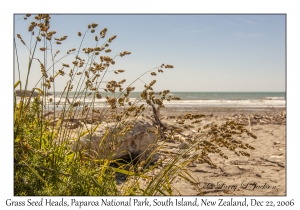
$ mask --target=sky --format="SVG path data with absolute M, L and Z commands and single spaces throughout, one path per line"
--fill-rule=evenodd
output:
M 53 45 L 53 51 L 60 50 L 57 58 L 61 57 L 70 49 L 79 48 L 82 38 L 77 35 L 78 31 L 84 33 L 87 29 L 87 25 L 91 23 L 99 23 L 95 33 L 88 32 L 81 47 L 95 47 L 97 42 L 93 39 L 104 28 L 108 29 L 106 37 L 100 40 L 98 45 L 102 45 L 110 36 L 117 35 L 117 37 L 110 45 L 111 52 L 98 55 L 95 61 L 100 62 L 99 55 L 107 55 L 113 57 L 124 50 L 131 51 L 131 55 L 115 58 L 116 64 L 109 67 L 109 71 L 113 70 L 124 69 L 125 73 L 116 75 L 112 71 L 105 75 L 104 81 L 127 79 L 125 85 L 129 85 L 133 81 L 147 71 L 162 64 L 172 64 L 175 69 L 165 69 L 163 73 L 154 77 L 148 73 L 132 85 L 136 87 L 135 91 L 141 91 L 145 83 L 149 83 L 153 79 L 157 80 L 153 90 L 159 91 L 168 89 L 174 92 L 180 91 L 211 92 L 286 92 L 286 15 L 282 14 L 274 15 L 232 15 L 194 14 L 178 15 L 172 14 L 132 15 L 64 15 L 52 14 L 50 21 L 50 29 L 58 32 L 53 36 L 58 38 L 65 35 L 69 37 L 60 45 Z M 34 20 L 32 16 L 25 21 L 22 15 L 15 15 L 14 29 L 16 34 L 20 34 L 28 46 L 31 38 L 28 28 L 30 22 Z M 16 39 L 21 82 L 26 80 L 29 52 L 25 46 L 21 44 L 20 40 Z M 29 88 L 33 88 L 41 76 L 39 64 L 35 59 L 29 78 Z M 56 91 L 62 91 L 69 77 L 57 77 L 55 84 Z M 75 56 L 69 56 L 61 61 L 70 65 Z M 37 49 L 35 58 L 43 59 L 43 53 Z M 15 61 L 15 81 L 20 80 Z M 55 73 L 63 66 L 58 62 L 54 67 Z M 51 63 L 51 52 L 49 48 L 47 64 Z M 87 58 L 82 51 L 79 55 L 83 59 Z M 37 48 L 43 47 L 43 43 L 39 42 Z M 48 72 L 52 75 L 52 69 Z

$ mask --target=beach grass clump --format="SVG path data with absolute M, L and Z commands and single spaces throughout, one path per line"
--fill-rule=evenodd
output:
M 112 68 L 119 59 L 132 53 L 126 50 L 111 57 L 107 54 L 112 52 L 111 45 L 118 36 L 114 35 L 106 39 L 107 28 L 100 29 L 97 33 L 98 24 L 94 23 L 89 24 L 84 32 L 80 31 L 75 35 L 82 39 L 78 47 L 67 50 L 64 54 L 59 50 L 54 50 L 57 46 L 61 46 L 68 39 L 67 35 L 56 37 L 56 30 L 50 30 L 51 15 L 39 14 L 34 16 L 24 15 L 25 20 L 33 19 L 28 28 L 31 37 L 29 42 L 23 39 L 21 35 L 17 33 L 15 41 L 16 73 L 19 78 L 14 85 L 14 195 L 104 195 L 108 196 L 125 195 L 173 195 L 176 190 L 171 184 L 178 175 L 192 183 L 196 181 L 188 174 L 187 165 L 197 158 L 215 166 L 208 158 L 208 153 L 219 153 L 221 158 L 227 158 L 219 147 L 225 147 L 240 155 L 250 155 L 239 149 L 255 149 L 249 145 L 234 141 L 233 136 L 245 133 L 253 137 L 254 135 L 236 122 L 229 122 L 220 126 L 215 125 L 198 130 L 195 134 L 186 140 L 187 148 L 181 150 L 176 154 L 172 155 L 166 164 L 162 158 L 155 161 L 150 161 L 163 146 L 149 147 L 148 155 L 128 153 L 126 158 L 115 158 L 115 153 L 127 134 L 132 130 L 147 108 L 151 108 L 153 113 L 152 123 L 155 129 L 150 129 L 146 131 L 155 134 L 155 141 L 167 142 L 185 130 L 190 130 L 193 125 L 200 122 L 202 115 L 186 115 L 177 120 L 177 125 L 168 125 L 161 120 L 157 110 L 164 106 L 164 101 L 179 100 L 176 96 L 169 95 L 170 89 L 155 93 L 154 86 L 156 79 L 144 84 L 144 89 L 139 96 L 133 101 L 130 96 L 135 89 L 134 83 L 141 80 L 144 75 L 149 74 L 155 77 L 166 70 L 174 67 L 169 64 L 164 64 L 144 72 L 131 83 L 125 87 L 126 79 L 105 81 L 106 76 L 113 74 L 123 74 L 126 70 Z M 18 48 L 20 42 L 28 50 L 29 58 L 25 80 L 21 81 Z M 57 81 L 59 77 L 67 78 L 62 94 L 58 94 L 56 90 Z M 95 146 L 93 136 L 101 126 L 105 128 L 99 142 Z M 82 47 L 85 39 L 91 34 L 94 41 L 94 46 Z M 95 106 L 96 100 L 105 100 L 106 106 L 100 109 Z M 31 74 L 37 74 L 36 69 L 39 69 L 40 77 L 38 81 L 31 81 Z M 35 86 L 31 90 L 28 85 L 34 82 Z M 158 174 L 153 172 L 159 168 Z M 86 144 L 81 144 L 84 139 Z

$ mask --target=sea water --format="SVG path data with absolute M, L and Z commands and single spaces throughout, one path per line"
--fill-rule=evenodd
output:
M 248 108 L 250 107 L 259 108 L 286 107 L 286 92 L 172 92 L 168 95 L 179 97 L 181 100 L 164 101 L 165 107 L 242 107 Z M 97 99 L 92 95 L 84 97 L 84 94 L 76 94 L 73 92 L 68 93 L 68 100 L 72 103 L 79 101 L 81 101 L 81 105 L 83 104 L 88 105 L 94 103 L 95 108 L 99 107 L 104 107 L 108 106 L 105 96 L 113 96 L 117 98 L 120 96 L 120 93 L 99 93 L 102 95 L 102 99 Z M 49 103 L 49 105 L 54 105 L 54 103 L 60 102 L 56 109 L 60 109 L 66 100 L 66 94 L 62 92 L 56 92 L 55 96 L 53 95 L 48 97 L 53 99 L 53 103 Z M 129 96 L 131 103 L 141 100 L 140 96 L 141 92 L 131 92 Z M 154 96 L 159 97 L 159 94 Z

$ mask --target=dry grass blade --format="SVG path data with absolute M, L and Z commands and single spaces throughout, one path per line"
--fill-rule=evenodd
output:
M 255 149 L 248 145 L 238 141 L 233 141 L 232 136 L 243 133 L 255 138 L 255 135 L 233 121 L 221 126 L 209 125 L 195 133 L 190 137 L 184 136 L 183 131 L 192 130 L 194 125 L 202 121 L 194 120 L 203 117 L 190 114 L 184 115 L 173 125 L 164 122 L 159 109 L 164 107 L 164 101 L 180 100 L 170 94 L 170 90 L 162 90 L 159 94 L 154 91 L 155 79 L 146 84 L 141 77 L 148 75 L 157 76 L 164 72 L 161 68 L 170 69 L 175 67 L 169 64 L 163 64 L 144 72 L 131 83 L 125 86 L 126 79 L 106 79 L 110 77 L 117 77 L 126 70 L 117 68 L 113 70 L 111 66 L 116 64 L 117 59 L 132 54 L 128 51 L 124 51 L 113 56 L 108 56 L 104 53 L 111 53 L 110 44 L 117 36 L 113 35 L 101 44 L 100 42 L 108 32 L 107 28 L 98 31 L 96 23 L 88 24 L 87 29 L 74 35 L 81 40 L 78 48 L 64 49 L 64 55 L 54 48 L 61 48 L 68 40 L 66 35 L 59 38 L 55 38 L 56 31 L 51 31 L 51 16 L 46 14 L 39 14 L 33 17 L 28 29 L 31 39 L 35 42 L 27 46 L 19 33 L 15 36 L 22 42 L 30 52 L 25 84 L 20 78 L 14 85 L 14 89 L 20 86 L 20 95 L 15 90 L 14 105 L 14 196 L 32 195 L 47 196 L 68 195 L 73 196 L 86 195 L 91 196 L 108 195 L 173 195 L 176 190 L 173 185 L 175 178 L 179 176 L 190 182 L 196 182 L 187 170 L 188 163 L 197 158 L 214 166 L 207 154 L 213 153 L 220 154 L 221 158 L 226 158 L 219 148 L 223 146 L 234 151 L 239 155 L 250 156 L 247 152 L 237 150 Z M 160 160 L 155 156 L 162 150 L 158 143 L 176 139 L 174 135 L 180 135 L 185 138 L 185 146 L 173 153 L 169 161 Z M 42 74 L 36 84 L 31 90 L 27 90 L 33 78 L 29 73 L 35 64 Z M 135 96 L 134 82 L 143 82 L 145 88 L 139 96 Z M 62 92 L 58 92 L 56 88 L 60 79 L 67 81 Z M 83 47 L 82 45 L 90 35 L 93 46 Z M 126 179 L 119 184 L 116 175 L 126 175 Z M 148 108 L 152 109 L 150 116 L 145 116 Z M 147 145 L 142 149 L 139 148 L 141 142 Z M 145 136 L 151 138 L 148 143 L 145 143 Z M 192 154 L 196 155 L 189 160 L 185 159 Z M 117 156 L 119 150 L 126 155 Z M 129 146 L 124 149 L 120 149 L 123 144 Z M 194 121 L 187 125 L 190 120 Z M 143 185 L 142 179 L 146 180 Z M 26 15 L 26 19 L 31 17 Z

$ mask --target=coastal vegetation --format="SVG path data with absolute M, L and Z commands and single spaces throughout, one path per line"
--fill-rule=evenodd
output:
M 246 135 L 256 138 L 254 134 L 247 130 L 243 125 L 233 121 L 228 121 L 222 125 L 212 124 L 203 127 L 184 139 L 184 146 L 175 154 L 169 154 L 168 160 L 161 158 L 154 158 L 165 143 L 175 139 L 186 130 L 192 130 L 191 124 L 201 123 L 202 114 L 186 114 L 177 119 L 176 126 L 162 122 L 159 109 L 164 107 L 164 101 L 180 99 L 170 94 L 169 90 L 154 91 L 155 79 L 144 84 L 144 88 L 139 97 L 132 101 L 129 95 L 135 90 L 134 83 L 142 80 L 143 75 L 150 74 L 155 78 L 174 67 L 169 64 L 162 64 L 145 72 L 124 88 L 125 79 L 105 81 L 106 76 L 110 74 L 125 74 L 125 70 L 112 68 L 123 57 L 129 56 L 131 52 L 123 51 L 110 58 L 111 51 L 110 47 L 117 36 L 105 37 L 108 32 L 108 28 L 98 29 L 98 24 L 94 23 L 89 24 L 85 31 L 56 38 L 56 31 L 52 29 L 51 16 L 46 14 L 30 15 L 23 15 L 31 37 L 29 41 L 23 39 L 21 34 L 17 34 L 14 40 L 15 48 L 15 74 L 18 79 L 14 84 L 14 195 L 18 196 L 47 195 L 55 196 L 72 195 L 104 195 L 108 196 L 125 195 L 173 195 L 176 190 L 172 185 L 176 177 L 180 177 L 196 185 L 197 181 L 191 176 L 187 167 L 193 161 L 200 160 L 214 167 L 218 167 L 210 159 L 208 155 L 212 153 L 219 154 L 220 158 L 228 159 L 222 150 L 224 148 L 239 156 L 250 156 L 246 149 L 254 150 L 253 146 L 233 139 L 235 135 Z M 116 158 L 115 154 L 128 133 L 132 132 L 139 120 L 148 120 L 153 128 L 146 131 L 155 137 L 155 142 L 160 142 L 150 149 L 148 155 L 129 153 L 124 156 Z M 77 36 L 82 39 L 77 48 L 70 49 L 65 52 L 53 51 L 54 45 L 62 46 L 69 36 Z M 69 77 L 59 101 L 57 101 L 56 81 L 58 77 Z M 29 61 L 26 67 L 19 65 L 20 55 L 18 50 L 21 44 L 28 50 Z M 106 106 L 100 109 L 94 106 L 95 101 L 103 98 L 106 102 Z M 83 40 L 91 37 L 94 41 L 94 46 L 82 47 Z M 94 135 L 102 126 L 102 134 L 95 148 Z M 31 81 L 31 75 L 40 73 L 39 81 Z M 27 66 L 26 80 L 21 82 L 21 75 Z M 149 120 L 144 113 L 150 108 L 152 112 Z M 87 97 L 92 97 L 92 103 L 87 103 Z M 28 88 L 32 83 L 36 84 L 32 89 Z M 69 63 L 64 59 L 74 59 Z M 158 173 L 151 173 L 158 169 Z M 86 143 L 83 147 L 82 140 Z M 36 72 L 37 66 L 40 71 Z

